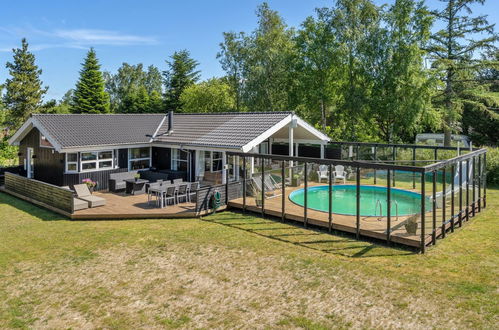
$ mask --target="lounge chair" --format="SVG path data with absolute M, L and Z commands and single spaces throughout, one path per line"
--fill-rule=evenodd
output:
M 86 184 L 77 184 L 79 185 L 74 185 L 74 189 L 77 197 L 82 200 L 88 202 L 89 207 L 93 208 L 94 207 L 103 206 L 106 204 L 106 200 L 103 198 L 95 196 L 92 195 L 89 190 Z
M 89 206 L 88 202 L 78 198 L 74 197 L 73 198 L 73 211 L 84 210 L 82 209 L 87 209 Z M 60 187 L 69 190 L 74 193 L 74 191 L 68 186 L 64 186 Z
M 333 172 L 334 183 L 338 179 L 343 180 L 344 185 L 346 182 L 347 173 L 344 169 L 344 166 L 340 165 L 336 165 L 338 166 L 335 166 L 335 170 Z
M 318 182 L 321 183 L 322 179 L 325 179 L 327 182 L 329 178 L 329 174 L 328 167 L 327 165 L 321 165 L 320 164 L 319 169 L 317 172 L 318 178 Z

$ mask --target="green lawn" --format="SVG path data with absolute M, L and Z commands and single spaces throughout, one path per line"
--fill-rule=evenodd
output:
M 488 190 L 488 209 L 422 255 L 376 243 L 355 240 L 350 236 L 332 235 L 239 213 L 226 212 L 199 219 L 163 220 L 99 221 L 70 222 L 50 212 L 0 193 L 0 328 L 234 328 L 350 328 L 497 328 L 499 292 L 497 284 L 499 265 L 499 190 Z

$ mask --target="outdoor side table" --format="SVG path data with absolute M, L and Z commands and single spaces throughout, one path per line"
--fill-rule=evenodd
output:
M 126 188 L 125 190 L 126 194 L 130 194 L 135 195 L 143 194 L 145 193 L 146 183 L 149 183 L 149 180 L 141 179 L 129 179 L 125 180 L 126 184 Z

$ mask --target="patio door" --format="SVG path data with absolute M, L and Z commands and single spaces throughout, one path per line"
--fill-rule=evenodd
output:
M 34 178 L 34 161 L 33 156 L 34 152 L 33 148 L 29 147 L 27 148 L 26 163 L 27 178 Z

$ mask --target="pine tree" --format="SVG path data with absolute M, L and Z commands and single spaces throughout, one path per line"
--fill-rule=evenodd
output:
M 76 113 L 108 113 L 110 108 L 109 103 L 109 96 L 104 89 L 105 84 L 95 51 L 92 47 L 87 54 L 81 71 L 79 81 L 77 82 L 71 107 L 71 112 Z
M 200 77 L 200 71 L 195 70 L 198 65 L 198 62 L 190 57 L 190 53 L 186 50 L 182 50 L 174 53 L 171 57 L 171 61 L 167 61 L 169 68 L 168 70 L 163 72 L 165 87 L 165 104 L 167 110 L 180 111 L 182 107 L 180 96 L 185 89 L 198 81 Z
M 444 124 L 444 145 L 449 147 L 451 140 L 451 132 L 460 130 L 459 123 L 463 104 L 459 89 L 463 72 L 480 66 L 481 60 L 474 58 L 475 51 L 492 48 L 498 38 L 493 29 L 494 25 L 488 23 L 486 16 L 470 17 L 472 10 L 469 6 L 475 3 L 483 4 L 485 0 L 440 0 L 446 4 L 442 10 L 433 12 L 437 19 L 444 24 L 444 28 L 432 35 L 432 43 L 429 49 L 433 58 L 433 66 L 442 73 L 442 80 L 445 86 L 443 97 L 436 102 L 442 103 Z M 476 39 L 478 35 L 488 35 L 484 38 Z
M 9 71 L 11 78 L 6 80 L 5 86 L 6 90 L 4 98 L 4 102 L 9 112 L 9 120 L 15 128 L 19 127 L 22 123 L 28 119 L 31 114 L 37 112 L 42 104 L 43 95 L 47 92 L 48 87 L 42 87 L 42 81 L 39 79 L 42 72 L 35 63 L 35 58 L 34 54 L 28 51 L 28 42 L 23 37 L 21 48 L 13 49 L 13 62 L 7 62 L 6 67 Z

